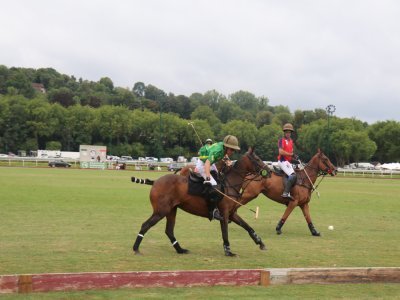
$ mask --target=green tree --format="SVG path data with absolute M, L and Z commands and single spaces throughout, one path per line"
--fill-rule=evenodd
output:
M 50 91 L 48 96 L 51 103 L 58 103 L 65 107 L 68 107 L 75 104 L 74 100 L 74 96 L 73 92 L 69 89 L 64 87 L 60 87 L 62 88 L 52 90 Z
M 261 111 L 257 113 L 256 118 L 256 124 L 258 128 L 259 128 L 265 125 L 270 125 L 272 122 L 273 114 L 269 111 Z
M 61 143 L 58 141 L 50 141 L 46 143 L 46 150 L 61 150 Z
M 241 152 L 245 152 L 251 146 L 257 146 L 257 129 L 254 124 L 247 121 L 233 120 L 223 125 L 220 138 L 222 139 L 225 136 L 229 134 L 234 135 L 238 138 L 241 149 Z
M 29 128 L 26 123 L 29 118 L 29 111 L 27 107 L 27 99 L 20 95 L 15 96 L 3 97 L 1 115 L 3 119 L 2 123 L 4 126 L 2 129 L 2 142 L 5 152 L 10 152 L 17 153 L 25 143 L 25 142 L 29 137 Z
M 249 92 L 241 90 L 230 95 L 229 99 L 230 98 L 231 102 L 236 104 L 242 109 L 255 115 L 256 114 L 259 107 L 259 104 L 258 100 L 255 96 L 255 95 Z
M 368 134 L 371 140 L 375 142 L 377 146 L 377 150 L 373 158 L 373 159 L 377 160 L 382 163 L 399 162 L 400 160 L 400 123 L 392 120 L 388 120 L 386 121 L 381 121 L 371 125 L 368 130 Z
M 95 114 L 95 109 L 87 106 L 74 105 L 67 109 L 65 130 L 72 138 L 72 143 L 67 147 L 75 151 L 79 151 L 79 145 L 84 144 L 84 145 L 91 144 L 93 140 L 96 115 Z
M 214 111 L 216 111 L 217 110 L 220 103 L 224 100 L 226 100 L 226 97 L 215 90 L 212 90 L 208 91 L 203 95 L 201 104 L 204 105 L 208 106 Z
M 299 142 L 309 159 L 316 151 L 319 147 L 326 152 L 329 144 L 331 159 L 339 165 L 350 162 L 358 162 L 364 160 L 370 160 L 376 149 L 375 143 L 368 138 L 368 134 L 362 122 L 354 119 L 345 119 L 333 118 L 331 124 L 329 133 L 327 129 L 327 120 L 318 120 L 303 126 L 299 132 Z
M 282 136 L 282 132 L 281 127 L 275 124 L 271 124 L 269 125 L 265 125 L 259 128 L 257 135 L 257 145 L 256 149 L 259 156 L 263 158 L 264 160 L 275 161 L 277 160 L 278 150 L 278 139 Z
M 7 89 L 8 85 L 7 84 L 7 80 L 9 75 L 9 71 L 7 67 L 3 65 L 0 65 L 0 94 L 5 94 L 7 93 Z
M 146 86 L 143 82 L 136 82 L 132 90 L 135 96 L 141 98 L 143 98 L 145 96 L 145 92 Z
M 109 77 L 103 77 L 99 80 L 99 84 L 103 85 L 106 89 L 108 92 L 112 92 L 114 89 L 114 85 L 112 81 Z
M 32 86 L 32 81 L 23 69 L 15 68 L 10 68 L 8 74 L 6 83 L 7 87 L 11 87 L 15 88 L 18 92 L 18 94 L 22 95 L 28 98 L 33 98 L 35 94 L 35 91 Z

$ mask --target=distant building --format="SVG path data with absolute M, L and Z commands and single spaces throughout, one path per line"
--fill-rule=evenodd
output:
M 32 83 L 32 87 L 37 91 L 41 93 L 46 93 L 46 90 L 43 84 L 39 83 Z

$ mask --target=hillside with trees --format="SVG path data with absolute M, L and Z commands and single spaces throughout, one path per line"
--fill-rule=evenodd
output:
M 116 87 L 110 78 L 104 77 L 97 82 L 90 81 L 62 74 L 51 68 L 34 69 L 30 68 L 9 68 L 0 64 L 0 153 L 17 152 L 22 149 L 28 152 L 40 149 L 71 151 L 78 151 L 80 144 L 107 145 L 109 154 L 118 155 L 169 157 L 186 156 L 195 156 L 200 145 L 197 137 L 189 123 L 193 122 L 200 137 L 204 140 L 208 137 L 219 141 L 227 134 L 233 134 L 238 137 L 243 151 L 249 146 L 256 145 L 257 153 L 265 160 L 275 160 L 277 155 L 277 140 L 281 133 L 281 126 L 287 122 L 293 123 L 296 130 L 295 138 L 298 154 L 306 160 L 312 156 L 318 148 L 324 149 L 333 161 L 340 165 L 361 161 L 400 162 L 400 123 L 392 120 L 383 120 L 372 125 L 354 118 L 340 118 L 330 115 L 330 121 L 324 108 L 291 112 L 287 106 L 270 106 L 268 98 L 263 96 L 259 97 L 248 91 L 240 90 L 226 96 L 215 90 L 188 95 L 178 95 L 168 93 L 153 85 L 140 82 L 133 83 L 131 88 Z

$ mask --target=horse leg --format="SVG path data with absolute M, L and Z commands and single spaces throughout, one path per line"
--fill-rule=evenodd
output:
M 230 256 L 232 257 L 237 255 L 233 253 L 232 253 L 230 249 L 230 244 L 228 238 L 228 216 L 225 216 L 226 212 L 225 211 L 224 218 L 220 223 L 223 241 L 223 245 L 225 256 Z
M 167 221 L 166 224 L 166 228 L 165 232 L 172 244 L 178 254 L 185 254 L 189 252 L 189 250 L 181 248 L 180 244 L 179 244 L 174 235 L 174 229 L 176 217 L 177 209 L 177 207 L 174 207 L 172 211 L 166 217 Z
M 313 236 L 320 236 L 320 232 L 317 231 L 312 222 L 309 209 L 309 204 L 307 203 L 303 205 L 302 204 L 301 209 L 308 225 L 310 231 Z
M 267 250 L 265 245 L 262 241 L 260 237 L 256 234 L 254 229 L 249 225 L 235 212 L 230 218 L 233 222 L 240 226 L 247 231 L 250 236 L 257 245 L 259 245 L 260 249 L 263 250 Z
M 140 254 L 139 247 L 141 242 L 144 237 L 145 233 L 159 221 L 165 216 L 163 215 L 153 213 L 149 219 L 145 221 L 142 225 L 139 233 L 133 246 L 133 250 L 135 253 L 136 254 Z
M 293 201 L 289 201 L 288 205 L 282 217 L 278 223 L 276 227 L 276 232 L 279 236 L 282 232 L 281 229 L 289 216 L 297 205 L 298 204 L 298 200 L 294 199 Z

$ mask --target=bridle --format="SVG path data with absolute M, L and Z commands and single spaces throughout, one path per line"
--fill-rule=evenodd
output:
M 311 166 L 308 162 L 305 166 L 305 168 L 309 168 L 317 172 L 317 177 L 324 176 L 325 176 L 328 174 L 332 176 L 335 170 L 332 170 L 330 166 L 327 164 L 327 160 L 329 160 L 325 157 L 322 157 L 323 154 L 321 153 L 319 154 L 318 155 L 318 167 L 315 167 Z M 323 169 L 320 168 L 320 164 L 322 163 L 325 168 Z
M 225 177 L 223 181 L 227 185 L 225 186 L 232 189 L 235 191 L 235 195 L 229 195 L 232 196 L 241 196 L 246 188 L 252 181 L 261 180 L 271 174 L 269 170 L 267 165 L 263 163 L 259 157 L 254 154 L 254 152 L 245 154 L 250 161 L 255 170 L 251 172 L 248 171 L 238 170 L 239 164 L 237 163 L 233 165 L 230 171 L 239 174 L 242 180 L 241 184 L 229 184 L 229 180 Z
M 316 191 L 318 187 L 327 174 L 329 174 L 334 177 L 335 169 L 333 171 L 331 168 L 327 163 L 327 159 L 326 157 L 322 157 L 322 153 L 318 153 L 318 167 L 314 167 L 309 164 L 309 163 L 304 166 L 304 171 L 308 178 L 311 184 L 311 188 L 305 185 L 303 185 L 311 189 L 311 192 Z M 309 168 L 317 172 L 316 173 L 317 178 L 321 176 L 322 176 L 317 185 L 314 185 L 307 173 L 305 169 Z M 321 162 L 325 168 L 321 170 L 320 166 Z M 318 195 L 319 197 L 319 193 L 317 191 Z

